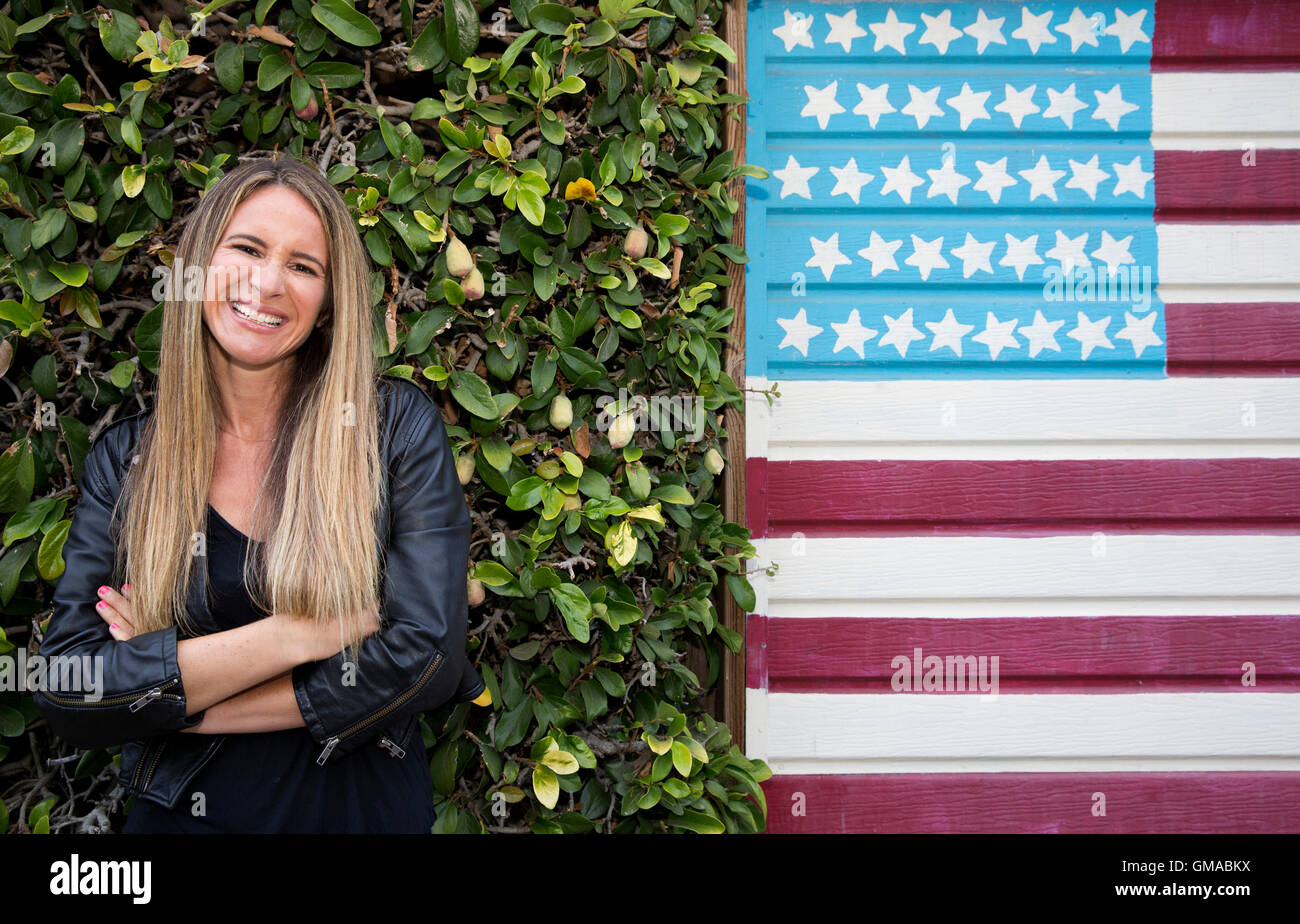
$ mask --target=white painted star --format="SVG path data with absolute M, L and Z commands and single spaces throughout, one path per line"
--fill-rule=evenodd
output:
M 1116 182 L 1113 195 L 1118 196 L 1128 191 L 1141 199 L 1145 198 L 1145 188 L 1147 183 L 1153 179 L 1154 174 L 1141 170 L 1141 157 L 1137 154 L 1129 164 L 1112 163 L 1116 176 Z
M 1025 40 L 1030 46 L 1032 54 L 1036 54 L 1042 44 L 1055 43 L 1056 39 L 1051 33 L 1048 27 L 1048 23 L 1054 14 L 1050 10 L 1038 16 L 1031 14 L 1026 7 L 1022 7 L 1022 23 L 1011 35 L 1016 38 Z
M 930 329 L 933 335 L 930 351 L 946 347 L 950 348 L 959 358 L 962 354 L 962 338 L 973 329 L 975 325 L 963 324 L 956 321 L 953 311 L 950 307 L 941 322 L 925 322 L 925 326 Z
M 961 93 L 946 100 L 948 105 L 960 113 L 960 127 L 964 132 L 974 119 L 991 119 L 985 107 L 987 99 L 991 95 L 991 91 L 985 91 L 978 93 L 972 92 L 968 83 L 963 83 Z
M 1137 110 L 1138 106 L 1123 100 L 1119 84 L 1115 84 L 1111 90 L 1105 93 L 1093 91 L 1099 104 L 1092 114 L 1092 118 L 1105 120 L 1113 130 L 1118 130 L 1119 121 L 1125 114 Z
M 869 24 L 870 31 L 875 34 L 876 38 L 873 50 L 877 52 L 888 46 L 905 55 L 905 38 L 916 29 L 916 24 L 901 22 L 896 17 L 894 10 L 890 8 L 883 22 Z
M 815 254 L 803 265 L 818 267 L 823 273 L 825 280 L 829 281 L 834 268 L 839 265 L 849 265 L 852 261 L 839 250 L 838 243 L 839 232 L 835 232 L 825 241 L 810 236 L 809 240 Z
M 927 192 L 927 198 L 931 198 L 937 195 L 948 195 L 952 204 L 956 205 L 958 192 L 961 187 L 970 183 L 970 179 L 966 176 L 956 172 L 953 158 L 949 157 L 944 160 L 942 168 L 938 170 L 926 170 L 932 184 Z
M 832 353 L 837 353 L 842 349 L 848 348 L 856 352 L 860 359 L 864 357 L 864 347 L 865 342 L 875 337 L 879 331 L 862 326 L 860 321 L 859 310 L 855 308 L 851 312 L 847 321 L 843 323 L 830 323 L 838 337 Z
M 829 170 L 836 178 L 837 182 L 830 195 L 844 194 L 849 196 L 855 204 L 859 204 L 860 191 L 862 186 L 874 179 L 874 174 L 860 172 L 856 163 L 856 159 L 851 157 L 844 167 L 829 166 Z
M 1001 27 L 1005 21 L 1005 17 L 989 19 L 981 8 L 978 13 L 976 22 L 964 29 L 965 33 L 977 39 L 977 53 L 982 54 L 990 43 L 1007 44 L 1001 32 Z
M 838 15 L 829 13 L 825 14 L 830 30 L 824 41 L 825 44 L 840 43 L 846 53 L 850 52 L 853 39 L 866 36 L 868 33 L 859 26 L 856 21 L 857 9 L 850 9 L 846 14 Z
M 1141 28 L 1141 23 L 1147 13 L 1147 9 L 1142 9 L 1131 15 L 1125 14 L 1117 8 L 1115 12 L 1115 21 L 1106 27 L 1105 33 L 1118 37 L 1121 45 L 1121 53 L 1127 53 L 1132 44 L 1136 42 L 1150 42 L 1150 38 Z
M 1099 156 L 1095 153 L 1087 163 L 1081 163 L 1072 159 L 1067 159 L 1072 172 L 1070 180 L 1065 184 L 1067 188 L 1075 188 L 1080 189 L 1087 193 L 1091 199 L 1095 201 L 1098 184 L 1102 181 L 1109 178 L 1110 174 L 1098 168 Z
M 896 252 L 902 244 L 902 240 L 886 241 L 877 231 L 871 231 L 868 248 L 858 249 L 857 253 L 872 264 L 872 277 L 887 269 L 900 270 L 895 258 Z
M 1113 349 L 1113 345 L 1104 332 L 1112 319 L 1109 315 L 1105 315 L 1096 321 L 1092 321 L 1082 312 L 1077 312 L 1077 326 L 1066 335 L 1079 342 L 1081 346 L 1083 360 L 1087 360 L 1093 350 L 1098 347 Z
M 1086 232 L 1077 238 L 1069 238 L 1059 229 L 1055 231 L 1056 240 L 1053 248 L 1044 253 L 1047 258 L 1059 261 L 1062 272 L 1067 279 L 1071 278 L 1075 267 L 1086 268 L 1092 265 L 1084 251 L 1090 233 Z
M 793 155 L 789 155 L 785 168 L 772 171 L 773 175 L 782 181 L 782 187 L 779 198 L 784 198 L 790 195 L 797 195 L 812 199 L 808 180 L 821 169 L 817 167 L 801 167 Z
M 1133 234 L 1118 240 L 1111 236 L 1106 230 L 1101 231 L 1102 244 L 1090 255 L 1107 264 L 1108 274 L 1114 274 L 1119 266 L 1136 262 L 1129 252 L 1129 248 L 1133 239 Z
M 882 165 L 881 169 L 887 179 L 881 191 L 882 196 L 892 192 L 897 192 L 905 203 L 910 204 L 911 190 L 924 182 L 920 177 L 911 171 L 909 157 L 904 155 L 898 166 L 893 168 Z
M 1043 113 L 1043 118 L 1060 118 L 1069 129 L 1073 129 L 1073 119 L 1076 112 L 1087 108 L 1087 104 L 1077 98 L 1076 91 L 1076 85 L 1072 82 L 1062 93 L 1050 88 L 1046 90 L 1049 100 L 1049 106 Z
M 942 85 L 938 85 L 927 91 L 922 91 L 916 86 L 909 84 L 908 89 L 911 99 L 902 109 L 902 114 L 913 116 L 916 120 L 918 130 L 924 127 L 932 116 L 941 118 L 944 114 L 944 110 L 937 104 L 937 97 Z
M 806 14 L 798 13 L 793 13 L 788 9 L 784 9 L 784 24 L 771 31 L 783 41 L 787 54 L 797 45 L 813 48 L 814 44 L 811 36 L 810 27 L 813 19 Z
M 777 349 L 779 350 L 787 346 L 793 347 L 806 357 L 810 340 L 821 332 L 824 328 L 810 324 L 807 319 L 805 309 L 801 308 L 795 318 L 776 318 L 777 322 L 786 332 Z
M 991 254 L 996 245 L 996 241 L 980 242 L 968 231 L 963 246 L 951 250 L 950 253 L 963 261 L 963 278 L 968 278 L 976 272 L 981 270 L 992 274 L 993 270 L 990 262 Z
M 931 272 L 937 268 L 948 268 L 949 264 L 940 253 L 943 241 L 943 235 L 929 242 L 912 233 L 911 240 L 913 252 L 904 262 L 917 268 L 923 280 L 927 280 Z
M 900 357 L 905 357 L 911 342 L 922 339 L 926 336 L 913 326 L 913 309 L 909 308 L 896 318 L 886 315 L 882 316 L 889 329 L 879 342 L 880 347 L 894 346 L 898 350 Z
M 1158 314 L 1154 310 L 1139 318 L 1126 311 L 1125 316 L 1126 326 L 1115 335 L 1115 339 L 1125 339 L 1130 341 L 1136 357 L 1141 357 L 1143 350 L 1149 346 L 1160 346 L 1164 342 L 1154 333 L 1154 325 Z
M 1009 82 L 1005 87 L 1005 100 L 995 106 L 995 111 L 1004 112 L 1010 116 L 1017 129 L 1021 128 L 1021 123 L 1025 115 L 1040 112 L 1040 107 L 1031 101 L 1036 89 L 1036 84 L 1032 84 L 1023 91 L 1017 91 Z
M 808 101 L 799 114 L 804 117 L 815 116 L 821 129 L 826 129 L 828 121 L 831 115 L 845 111 L 844 107 L 839 104 L 835 98 L 838 83 L 837 79 L 820 90 L 808 84 L 803 88 L 808 97 Z
M 1001 323 L 991 311 L 987 313 L 985 330 L 972 337 L 972 341 L 986 345 L 990 352 L 990 360 L 996 360 L 1002 349 L 1020 349 L 1020 344 L 1013 332 L 1017 321 L 1014 317 Z
M 973 189 L 986 192 L 995 204 L 999 202 L 1002 190 L 1007 187 L 1016 185 L 1017 181 L 1008 174 L 1006 167 L 1009 159 L 1005 156 L 998 161 L 992 163 L 976 160 L 975 164 L 981 173 L 980 179 L 974 184 Z
M 1036 310 L 1033 324 L 1019 327 L 1018 332 L 1027 338 L 1029 357 L 1034 358 L 1043 349 L 1050 349 L 1059 353 L 1060 348 L 1055 338 L 1055 331 L 1064 324 L 1064 320 L 1047 321 L 1040 310 Z
M 1063 33 L 1071 39 L 1071 53 L 1075 53 L 1082 44 L 1088 44 L 1097 48 L 1099 44 L 1098 37 L 1094 29 L 1094 20 L 1083 13 L 1079 7 L 1075 7 L 1068 21 L 1064 24 L 1056 27 L 1056 31 Z
M 941 55 L 946 54 L 949 44 L 962 36 L 962 32 L 951 25 L 952 11 L 946 9 L 936 17 L 923 13 L 919 14 L 927 27 L 919 40 L 919 44 L 933 44 Z
M 1064 170 L 1052 170 L 1045 154 L 1040 156 L 1038 161 L 1032 169 L 1018 171 L 1018 174 L 1030 183 L 1029 197 L 1031 202 L 1040 195 L 1046 196 L 1053 201 L 1057 201 L 1057 195 L 1053 184 L 1066 174 Z
M 1015 268 L 1019 279 L 1023 281 L 1025 271 L 1029 265 L 1042 264 L 1043 260 L 1036 252 L 1038 235 L 1035 234 L 1021 240 L 1008 233 L 1004 235 L 1006 241 L 1007 251 L 998 263 L 999 266 L 1010 266 Z
M 862 83 L 856 84 L 862 100 L 852 109 L 854 114 L 867 115 L 872 128 L 876 127 L 879 118 L 882 114 L 896 112 L 896 108 L 887 100 L 889 84 L 885 83 L 873 89 Z

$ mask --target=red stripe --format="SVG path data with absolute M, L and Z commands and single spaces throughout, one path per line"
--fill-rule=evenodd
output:
M 766 484 L 765 521 L 750 521 L 756 536 L 854 536 L 948 534 L 1046 535 L 1108 530 L 1130 532 L 1295 533 L 1300 530 L 1300 459 L 1227 458 L 1219 459 L 979 460 L 748 460 L 750 473 L 758 473 Z
M 1300 833 L 1300 772 L 1262 771 L 1256 772 L 1002 773 L 814 775 L 777 775 L 761 784 L 768 804 L 767 833 L 1009 833 Z M 1097 794 L 1103 794 L 1105 815 L 1093 814 L 1103 804 Z
M 1300 218 L 1300 150 L 1264 148 L 1252 151 L 1235 150 L 1203 151 L 1154 150 L 1155 220 L 1159 223 L 1258 222 L 1293 222 Z
M 1233 303 L 1229 304 L 1166 304 L 1167 372 L 1171 375 L 1300 375 L 1300 303 Z
M 942 619 L 938 618 L 768 618 L 752 614 L 747 625 L 762 639 L 766 673 L 746 679 L 749 686 L 787 693 L 891 693 L 891 679 L 899 668 L 911 672 L 917 647 L 925 657 L 972 656 L 998 657 L 998 693 L 1275 692 L 1300 691 L 1300 617 L 1279 615 L 1158 617 L 1112 616 Z M 1243 663 L 1253 664 L 1255 686 L 1243 686 Z M 892 666 L 899 655 L 908 658 L 907 668 Z
M 1293 0 L 1156 0 L 1153 24 L 1144 21 L 1143 25 L 1152 37 L 1151 71 L 1234 71 L 1295 69 L 1300 66 L 1300 18 Z

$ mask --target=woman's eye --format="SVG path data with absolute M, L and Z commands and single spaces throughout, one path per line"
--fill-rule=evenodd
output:
M 256 251 L 251 246 L 247 245 L 239 244 L 233 245 L 235 250 L 240 250 L 244 251 L 252 255 L 256 255 Z
M 315 275 L 315 271 L 311 267 L 300 263 L 295 266 L 297 266 L 305 270 L 310 274 Z

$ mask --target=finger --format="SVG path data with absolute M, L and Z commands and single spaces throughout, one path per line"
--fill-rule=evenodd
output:
M 96 605 L 96 610 L 104 621 L 108 624 L 110 635 L 116 640 L 125 640 L 131 637 L 132 633 L 122 625 L 120 617 L 110 604 L 100 600 Z
M 130 631 L 134 632 L 133 611 L 129 598 L 114 590 L 110 587 L 105 586 L 100 588 L 100 594 L 101 602 L 106 603 L 115 615 L 116 619 Z

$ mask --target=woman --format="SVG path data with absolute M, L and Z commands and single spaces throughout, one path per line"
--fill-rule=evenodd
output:
M 474 698 L 485 690 L 464 653 L 469 518 L 438 408 L 425 392 L 406 380 L 377 376 L 366 257 L 350 213 L 334 187 L 310 164 L 279 156 L 243 162 L 204 194 L 179 237 L 164 317 L 156 399 L 152 406 L 108 427 L 87 456 L 79 505 L 64 550 L 66 570 L 54 594 L 55 611 L 41 646 L 42 655 L 88 656 L 103 667 L 102 696 L 49 691 L 34 697 L 55 732 L 79 747 L 123 743 L 122 780 L 137 795 L 124 832 L 424 832 L 433 822 L 431 779 L 417 722 L 420 711 Z

